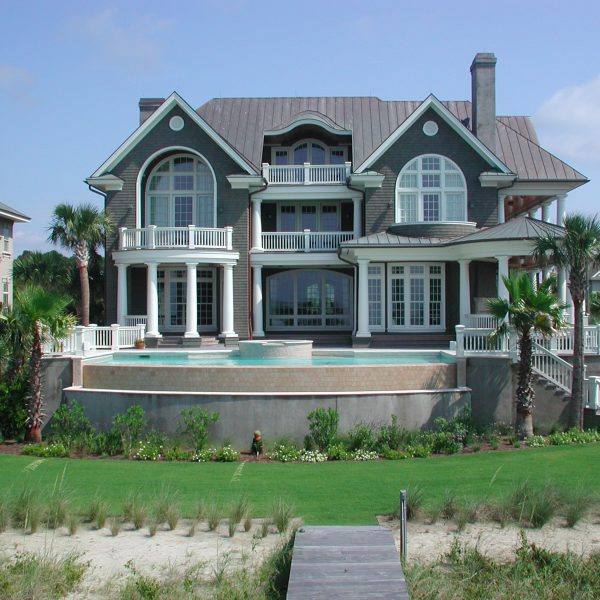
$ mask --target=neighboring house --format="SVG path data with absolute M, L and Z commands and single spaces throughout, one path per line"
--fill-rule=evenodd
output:
M 600 292 L 600 270 L 594 269 L 593 273 L 590 277 L 589 282 L 589 294 L 593 293 Z
M 14 223 L 25 223 L 31 221 L 29 217 L 10 207 L 0 202 L 0 308 L 12 306 L 13 296 L 12 270 L 13 260 L 13 229 Z
M 472 101 L 443 102 L 431 95 L 423 101 L 385 101 L 372 97 L 284 98 L 215 98 L 194 111 L 176 92 L 165 99 L 141 99 L 139 128 L 85 181 L 106 195 L 106 209 L 118 228 L 107 241 L 106 309 L 109 322 L 146 322 L 149 339 L 173 332 L 191 339 L 209 333 L 226 338 L 338 335 L 351 336 L 356 344 L 401 343 L 451 339 L 456 324 L 485 322 L 486 298 L 507 294 L 500 277 L 514 267 L 538 270 L 530 261 L 531 240 L 544 231 L 560 231 L 567 194 L 588 179 L 540 146 L 529 117 L 495 115 L 495 55 L 479 53 L 472 62 Z M 561 295 L 566 298 L 565 274 L 560 280 Z

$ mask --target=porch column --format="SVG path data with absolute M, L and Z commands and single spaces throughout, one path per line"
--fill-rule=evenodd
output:
M 551 222 L 551 201 L 547 201 L 542 204 L 542 220 L 547 223 Z
M 460 289 L 459 294 L 459 323 L 466 326 L 467 315 L 470 314 L 470 284 L 469 265 L 471 261 L 466 259 L 464 260 L 459 260 L 459 285 Z
M 127 282 L 127 264 L 117 263 L 116 266 L 118 271 L 117 290 L 117 322 L 122 326 L 126 326 L 127 302 L 128 295 Z
M 186 296 L 186 330 L 184 336 L 185 338 L 191 337 L 195 338 L 199 336 L 197 325 L 197 263 L 194 262 L 190 263 L 186 263 L 187 269 Z
M 252 202 L 252 250 L 262 250 L 262 225 L 261 208 L 262 200 L 253 197 Z
M 502 193 L 498 193 L 498 224 L 500 224 L 505 223 L 505 201 L 506 195 Z
M 158 293 L 157 270 L 158 262 L 146 262 L 147 270 L 147 324 L 146 337 L 162 337 L 158 330 Z
M 358 259 L 358 320 L 356 337 L 370 337 L 371 335 L 369 328 L 369 316 L 368 293 L 368 273 L 369 259 Z
M 223 271 L 223 287 L 222 310 L 222 331 L 221 335 L 224 337 L 236 337 L 234 329 L 234 309 L 233 286 L 233 269 L 234 263 L 222 263 Z
M 253 331 L 253 337 L 263 337 L 265 334 L 263 328 L 263 302 L 262 279 L 262 265 L 253 266 L 253 282 L 252 305 Z
M 362 198 L 353 198 L 353 235 L 354 239 L 358 239 L 362 234 Z
M 502 277 L 508 277 L 509 273 L 509 256 L 497 256 L 498 266 L 498 281 L 497 283 L 498 297 L 508 300 L 509 296 L 508 290 L 504 284 Z
M 557 199 L 557 203 L 556 224 L 562 226 L 563 226 L 566 213 L 566 195 L 559 195 L 555 198 Z

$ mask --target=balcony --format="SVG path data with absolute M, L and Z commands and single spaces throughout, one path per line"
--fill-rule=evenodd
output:
M 261 233 L 262 249 L 266 252 L 274 251 L 291 252 L 332 252 L 336 251 L 340 243 L 354 238 L 354 232 L 311 232 L 309 229 L 302 232 L 277 232 Z
M 262 170 L 263 176 L 268 184 L 277 185 L 336 185 L 345 184 L 351 172 L 351 163 L 347 162 L 343 164 L 327 165 L 313 165 L 309 163 L 305 163 L 302 165 L 271 165 L 268 163 L 262 163 Z
M 213 249 L 232 250 L 232 227 L 218 228 L 207 228 L 190 225 L 186 227 L 158 227 L 153 224 L 145 228 L 127 229 L 129 228 L 119 228 L 119 250 L 160 249 L 180 248 L 195 249 Z

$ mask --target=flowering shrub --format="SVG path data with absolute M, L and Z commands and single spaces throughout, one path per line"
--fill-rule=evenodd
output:
M 526 443 L 528 447 L 542 447 L 547 445 L 546 439 L 542 436 L 540 435 L 534 435 L 526 440 Z
M 59 442 L 55 442 L 47 445 L 42 443 L 36 444 L 31 444 L 26 446 L 22 449 L 21 454 L 29 456 L 48 457 L 69 457 L 69 449 L 63 444 Z
M 327 455 L 317 450 L 302 450 L 300 454 L 300 461 L 314 463 L 327 461 Z
M 405 452 L 401 450 L 397 450 L 385 447 L 382 452 L 383 457 L 387 460 L 398 460 L 410 458 L 410 456 Z
M 192 455 L 191 460 L 195 462 L 209 462 L 215 459 L 217 452 L 216 448 L 207 448 L 209 449 L 204 449 L 196 452 Z
M 357 461 L 362 461 L 376 460 L 380 457 L 377 452 L 373 451 L 359 449 L 354 451 L 351 455 L 352 460 Z
M 290 462 L 297 461 L 300 456 L 300 450 L 292 444 L 280 443 L 275 445 L 275 446 L 269 455 L 272 460 L 283 462 Z
M 432 452 L 432 447 L 428 445 L 418 444 L 414 444 L 416 445 L 411 445 L 406 448 L 406 452 L 408 456 L 415 458 L 427 458 Z
M 164 450 L 164 459 L 168 461 L 186 461 L 193 460 L 194 453 L 184 450 L 177 446 L 173 446 Z
M 547 439 L 550 445 L 559 445 L 582 444 L 600 441 L 600 435 L 597 431 L 589 430 L 582 431 L 577 429 L 572 429 L 562 432 L 556 432 L 549 435 Z
M 327 452 L 328 460 L 349 460 L 350 456 L 342 443 L 339 443 L 328 446 Z
M 155 461 L 162 458 L 163 452 L 163 448 L 162 444 L 153 443 L 153 441 L 148 440 L 139 443 L 137 450 L 131 455 L 134 460 Z
M 216 452 L 215 456 L 215 460 L 223 462 L 234 462 L 238 460 L 240 455 L 231 445 L 226 445 L 221 448 Z

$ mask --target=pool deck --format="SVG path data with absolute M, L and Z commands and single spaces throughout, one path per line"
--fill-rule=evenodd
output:
M 372 599 L 409 600 L 409 594 L 391 531 L 377 526 L 344 526 L 312 527 L 306 526 L 299 530 L 295 539 L 288 590 L 286 600 L 368 600 Z

